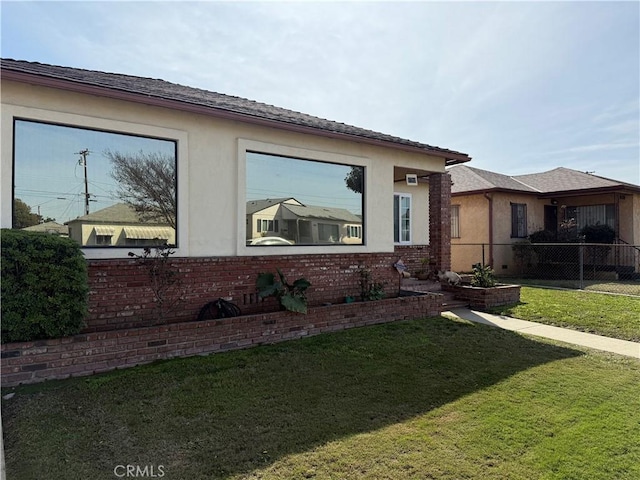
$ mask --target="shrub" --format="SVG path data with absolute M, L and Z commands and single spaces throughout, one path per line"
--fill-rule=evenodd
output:
M 594 225 L 588 225 L 580 230 L 580 234 L 583 236 L 586 243 L 611 244 L 615 241 L 615 230 L 606 224 L 596 224 Z
M 529 235 L 529 239 L 531 243 L 552 243 L 557 241 L 557 234 L 549 230 L 542 229 L 535 232 Z
M 311 283 L 303 277 L 296 280 L 291 284 L 288 283 L 283 273 L 277 268 L 279 282 L 276 278 L 273 273 L 259 273 L 256 283 L 259 298 L 264 298 L 272 296 L 277 298 L 283 308 L 290 311 L 306 314 L 307 310 L 306 290 L 311 286 Z
M 2 343 L 50 338 L 55 338 L 77 334 L 83 326 L 84 318 L 87 312 L 88 290 L 87 266 L 79 245 L 72 240 L 48 234 L 5 229 L 1 230 L 1 285 Z
M 360 271 L 360 281 L 361 299 L 364 301 L 370 301 L 383 299 L 385 297 L 384 286 L 383 282 L 374 282 L 370 271 L 366 269 L 362 268 Z
M 185 290 L 182 284 L 182 281 L 172 263 L 170 257 L 176 252 L 173 248 L 167 244 L 154 247 L 145 247 L 141 255 L 131 252 L 128 253 L 129 256 L 135 258 L 147 271 L 149 279 L 150 288 L 153 294 L 154 307 L 152 315 L 154 321 L 165 321 L 168 316 L 172 314 L 180 308 L 184 301 Z
M 471 281 L 471 285 L 477 287 L 487 288 L 494 287 L 496 282 L 493 269 L 488 265 L 484 266 L 479 263 L 473 266 L 473 276 Z

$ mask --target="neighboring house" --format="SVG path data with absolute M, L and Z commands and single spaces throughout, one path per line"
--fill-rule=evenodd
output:
M 246 210 L 247 214 L 246 235 L 247 240 L 253 240 L 268 236 L 281 237 L 295 244 L 324 244 L 331 243 L 362 244 L 362 218 L 343 208 L 334 208 L 322 206 L 305 205 L 292 198 L 287 199 L 271 199 L 255 200 L 247 202 Z
M 146 222 L 142 221 L 133 208 L 123 203 L 119 203 L 97 211 L 66 222 L 70 238 L 79 242 L 82 246 L 91 247 L 121 246 L 138 247 L 151 246 L 165 243 L 171 245 L 175 245 L 175 230 L 167 224 Z
M 47 233 L 63 237 L 68 237 L 69 235 L 68 227 L 64 225 L 58 223 L 54 221 L 50 221 L 28 227 L 21 229 L 27 231 Z
M 132 263 L 116 237 L 114 223 L 85 223 L 83 237 L 76 237 L 75 220 L 82 212 L 63 218 L 63 204 L 56 214 L 48 210 L 60 202 L 72 203 L 64 194 L 84 179 L 83 189 L 74 194 L 87 204 L 99 195 L 114 197 L 113 158 L 141 158 L 174 168 L 158 169 L 169 188 L 160 188 L 157 195 L 172 196 L 176 221 L 174 260 L 185 265 L 186 305 L 181 315 L 193 315 L 205 298 L 230 297 L 246 311 L 259 306 L 254 305 L 256 272 L 281 266 L 288 274 L 308 276 L 313 285 L 308 297 L 311 303 L 331 302 L 359 292 L 358 268 L 369 268 L 374 278 L 386 282 L 391 296 L 398 277 L 392 265 L 399 258 L 418 265 L 420 256 L 429 256 L 434 266 L 450 268 L 450 178 L 445 168 L 471 160 L 467 154 L 340 123 L 244 99 L 149 78 L 3 59 L 1 63 L 1 227 L 11 227 L 13 195 L 32 205 L 42 205 L 41 214 L 68 223 L 73 237 L 86 244 L 104 242 L 85 250 L 92 282 L 103 268 L 100 287 L 108 284 L 111 275 L 121 275 L 114 292 L 105 292 L 104 301 L 114 303 L 114 295 L 131 314 L 135 309 L 134 301 L 147 295 L 138 281 L 129 286 L 126 274 Z M 282 209 L 282 223 L 277 226 L 299 240 L 292 245 L 246 245 L 257 233 L 257 218 L 248 203 L 255 198 L 290 198 L 275 208 Z M 331 224 L 303 240 L 303 229 L 291 231 L 294 221 Z M 320 211 L 307 205 L 352 212 L 327 221 Z M 328 242 L 345 236 L 344 228 L 362 236 L 359 242 Z M 224 264 L 224 275 L 213 271 L 214 266 Z M 135 240 L 135 235 L 127 233 L 123 224 L 125 240 Z M 101 307 L 96 295 L 92 315 Z M 37 199 L 28 200 L 27 195 L 37 190 Z M 284 175 L 275 171 L 285 164 Z M 113 227 L 110 244 L 105 238 Z
M 482 261 L 483 251 L 477 244 L 485 244 L 484 260 L 499 273 L 511 273 L 515 268 L 511 249 L 509 245 L 524 240 L 535 231 L 546 230 L 557 234 L 562 226 L 572 222 L 576 233 L 586 225 L 607 224 L 615 230 L 617 242 L 624 244 L 640 245 L 640 186 L 561 167 L 545 172 L 514 176 L 510 176 L 462 165 L 448 169 L 452 179 L 452 267 L 459 271 L 470 271 L 473 264 Z

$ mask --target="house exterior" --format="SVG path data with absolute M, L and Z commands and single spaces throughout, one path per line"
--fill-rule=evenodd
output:
M 120 203 L 126 185 L 114 171 L 117 157 L 172 167 L 158 173 L 167 177 L 158 197 L 168 196 L 176 223 L 173 260 L 184 283 L 183 308 L 176 315 L 191 319 L 205 301 L 221 297 L 233 300 L 246 312 L 261 310 L 254 293 L 256 274 L 279 267 L 289 276 L 305 276 L 314 284 L 309 294 L 310 305 L 335 301 L 358 292 L 359 269 L 368 268 L 375 279 L 386 282 L 391 296 L 397 286 L 397 272 L 391 266 L 399 258 L 418 265 L 421 257 L 428 256 L 435 267 L 450 267 L 450 178 L 445 168 L 471 160 L 467 154 L 348 125 L 252 101 L 154 79 L 5 59 L 1 63 L 1 227 L 10 229 L 14 197 L 41 206 L 42 214 L 70 227 L 72 237 L 83 243 L 92 286 L 89 329 L 98 330 L 116 325 L 137 324 L 151 303 L 139 269 L 128 253 L 141 254 L 142 247 L 114 241 L 115 237 L 135 240 L 134 225 L 126 223 L 124 212 L 99 224 L 82 210 L 62 219 L 72 209 L 98 200 L 102 211 Z M 328 241 L 335 225 L 290 245 L 247 245 L 247 239 L 257 237 L 257 212 L 249 205 L 253 198 L 286 198 L 273 207 L 281 213 L 261 211 L 267 221 L 279 215 L 290 236 L 293 222 L 319 222 L 321 208 L 349 211 L 335 221 L 341 239 L 347 230 L 362 237 L 357 241 Z M 27 198 L 35 190 L 41 200 Z M 46 210 L 61 202 L 56 212 Z M 275 174 L 283 166 L 287 175 Z M 123 232 L 115 232 L 115 225 L 123 226 Z M 107 245 L 107 231 L 114 231 Z M 75 234 L 81 224 L 84 233 Z
M 69 237 L 69 230 L 67 226 L 58 223 L 53 221 L 49 221 L 21 229 L 27 231 L 36 232 L 47 233 L 63 237 Z
M 66 222 L 70 238 L 87 247 L 114 246 L 125 246 L 133 248 L 143 246 L 156 245 L 160 242 L 171 245 L 175 244 L 175 231 L 169 224 L 146 222 L 142 221 L 133 208 L 123 203 L 119 203 L 111 206 Z
M 571 221 L 575 234 L 587 225 L 606 224 L 615 229 L 616 241 L 624 245 L 640 245 L 640 186 L 610 179 L 562 167 L 545 172 L 514 176 L 510 176 L 463 165 L 457 165 L 449 169 L 452 180 L 452 269 L 459 271 L 470 271 L 473 264 L 483 261 L 493 266 L 497 273 L 514 273 L 516 269 L 511 245 L 524 240 L 535 231 L 544 230 L 556 234 Z M 637 258 L 629 258 L 631 265 L 637 264 Z
M 287 199 L 264 199 L 247 202 L 247 219 L 246 230 L 248 245 L 261 245 L 260 240 L 266 237 L 280 238 L 288 241 L 292 244 L 362 244 L 362 218 L 344 208 L 334 208 L 323 206 L 305 205 L 292 198 Z

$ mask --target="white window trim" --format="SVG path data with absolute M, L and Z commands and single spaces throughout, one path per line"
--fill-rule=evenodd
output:
M 413 203 L 412 194 L 404 192 L 394 192 L 394 198 L 396 196 L 409 198 L 410 203 L 409 226 L 409 240 L 404 242 L 401 238 L 401 230 L 398 236 L 400 240 L 396 243 L 394 239 L 394 245 L 412 245 L 413 237 L 412 231 L 413 227 L 413 209 L 414 211 Z M 400 230 L 402 225 L 399 225 Z M 394 236 L 395 238 L 395 231 Z M 395 217 L 395 211 L 394 214 Z

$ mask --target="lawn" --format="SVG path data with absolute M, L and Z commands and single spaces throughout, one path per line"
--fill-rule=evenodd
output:
M 135 465 L 168 479 L 416 479 L 640 479 L 640 361 L 533 339 L 492 327 L 437 317 L 355 329 L 241 351 L 167 361 L 106 374 L 15 389 L 15 397 L 2 401 L 8 479 L 114 479 L 117 465 Z
M 491 309 L 491 313 L 510 316 L 526 320 L 558 326 L 625 340 L 640 342 L 640 297 L 617 295 L 580 291 L 573 291 L 528 287 L 522 286 L 521 291 L 521 303 L 514 306 L 498 307 Z
M 622 281 L 584 280 L 582 283 L 583 290 L 588 291 L 606 293 L 613 293 L 627 295 L 631 295 L 640 297 L 640 282 L 631 280 L 627 281 Z M 513 283 L 521 285 L 550 287 L 553 288 L 562 288 L 576 290 L 580 288 L 580 281 L 576 279 L 540 279 L 524 278 L 504 277 L 499 280 L 506 283 Z

